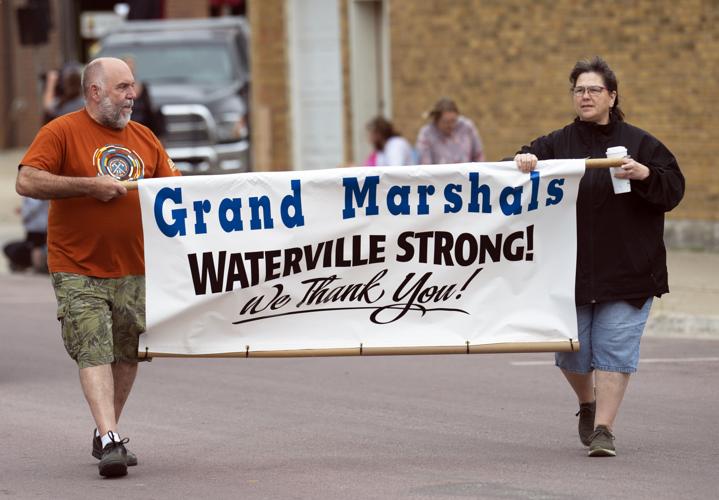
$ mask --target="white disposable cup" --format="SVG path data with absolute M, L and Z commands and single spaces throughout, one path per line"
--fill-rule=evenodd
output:
M 611 167 L 610 172 L 614 193 L 619 194 L 631 192 L 631 183 L 629 179 L 620 179 L 615 177 L 615 174 L 623 171 L 622 167 Z M 607 158 L 624 158 L 628 157 L 627 150 L 625 146 L 614 146 L 616 147 L 611 147 L 606 150 L 606 154 Z

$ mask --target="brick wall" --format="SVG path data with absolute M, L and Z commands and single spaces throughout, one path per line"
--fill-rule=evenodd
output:
M 203 18 L 209 16 L 208 0 L 165 0 L 165 15 L 167 19 L 186 18 Z
M 719 3 L 711 0 L 647 0 L 598 2 L 591 0 L 528 1 L 518 0 L 454 0 L 450 1 L 394 0 L 390 2 L 392 83 L 394 121 L 412 142 L 423 123 L 420 115 L 442 94 L 456 99 L 461 111 L 476 122 L 491 161 L 513 154 L 519 146 L 538 136 L 563 126 L 573 118 L 573 110 L 568 91 L 568 74 L 577 59 L 600 55 L 608 61 L 618 76 L 621 104 L 628 121 L 653 133 L 675 153 L 687 179 L 687 195 L 671 217 L 719 221 L 719 174 L 712 161 L 719 153 L 719 141 L 715 140 L 714 117 L 709 111 L 719 96 Z
M 350 67 L 349 16 L 348 1 L 341 1 L 339 10 L 340 18 L 340 39 L 342 82 L 343 108 L 342 112 L 343 116 L 344 132 L 343 136 L 344 144 L 344 163 L 348 165 L 353 164 L 354 153 L 353 136 L 352 103 L 352 97 Z
M 15 145 L 26 145 L 30 143 L 41 126 L 42 109 L 41 104 L 42 89 L 39 79 L 40 75 L 51 69 L 59 68 L 63 63 L 60 50 L 60 43 L 57 27 L 59 18 L 58 13 L 58 5 L 61 0 L 51 0 L 50 6 L 55 27 L 49 34 L 49 40 L 47 44 L 36 46 L 20 46 L 19 39 L 16 8 L 24 6 L 25 2 L 10 0 L 8 3 L 10 46 L 3 48 L 9 55 L 12 66 L 13 80 L 5 91 L 9 92 L 12 102 L 6 116 L 2 117 L 5 126 L 11 128 Z M 12 146 L 11 143 L 3 146 Z
M 253 0 L 249 2 L 248 11 L 251 28 L 251 65 L 252 85 L 251 96 L 253 156 L 253 170 L 286 170 L 291 167 L 291 144 L 289 134 L 290 126 L 289 78 L 286 38 L 285 0 Z
M 342 121 L 344 125 L 343 137 L 344 143 L 344 155 L 343 160 L 345 165 L 354 165 L 354 144 L 352 140 L 354 125 L 352 121 L 352 79 L 350 73 L 350 43 L 349 20 L 349 1 L 342 1 L 339 8 L 340 20 L 340 48 L 342 60 Z

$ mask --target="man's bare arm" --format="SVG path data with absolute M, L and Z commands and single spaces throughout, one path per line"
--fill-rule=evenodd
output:
M 16 182 L 16 191 L 20 195 L 37 199 L 53 199 L 89 196 L 105 202 L 127 194 L 126 188 L 117 180 L 109 176 L 87 177 L 75 177 L 59 176 L 46 171 L 25 165 L 21 165 Z

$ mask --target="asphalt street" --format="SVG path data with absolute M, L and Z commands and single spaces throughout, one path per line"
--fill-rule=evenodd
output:
M 525 354 L 283 359 L 159 359 L 143 364 L 120 426 L 141 463 L 121 479 L 102 479 L 90 454 L 93 424 L 80 390 L 76 367 L 64 352 L 56 319 L 53 293 L 46 276 L 0 276 L 0 315 L 2 322 L 0 364 L 0 497 L 17 498 L 146 498 L 351 498 L 452 498 L 521 499 L 622 498 L 639 499 L 716 498 L 719 400 L 714 385 L 719 367 L 719 340 L 645 338 L 640 370 L 631 383 L 616 428 L 618 454 L 617 458 L 588 458 L 576 435 L 575 401 L 548 354 Z

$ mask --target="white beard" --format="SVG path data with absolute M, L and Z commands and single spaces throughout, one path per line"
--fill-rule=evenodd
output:
M 123 107 L 117 107 L 113 104 L 108 96 L 103 96 L 100 101 L 98 108 L 100 117 L 100 123 L 110 128 L 121 130 L 127 125 L 131 117 L 131 113 L 123 115 Z

